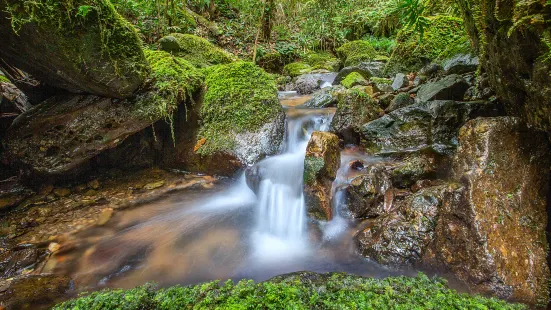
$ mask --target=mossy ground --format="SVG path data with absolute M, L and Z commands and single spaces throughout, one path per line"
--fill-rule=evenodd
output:
M 274 279 L 268 282 L 256 283 L 250 280 L 243 280 L 235 284 L 230 280 L 221 285 L 218 281 L 187 287 L 177 286 L 165 289 L 156 290 L 153 285 L 147 285 L 130 290 L 109 290 L 93 293 L 87 296 L 58 305 L 53 308 L 57 310 L 66 309 L 160 309 L 164 310 L 181 309 L 527 309 L 521 305 L 510 304 L 499 300 L 461 294 L 448 288 L 442 279 L 431 279 L 421 273 L 416 278 L 398 277 L 382 279 L 366 278 L 337 273 L 322 275 L 310 273 L 298 273 L 294 275 Z
M 229 64 L 211 67 L 206 70 L 206 91 L 201 109 L 201 117 L 203 121 L 203 125 L 199 133 L 199 139 L 206 139 L 206 143 L 198 150 L 199 154 L 206 155 L 221 151 L 230 151 L 236 134 L 248 131 L 252 132 L 258 130 L 283 110 L 277 98 L 277 85 L 274 77 L 252 63 L 248 62 L 237 62 Z
M 471 49 L 468 38 L 463 26 L 463 21 L 458 18 L 449 16 L 437 15 L 439 16 L 429 17 L 430 25 L 426 30 L 421 38 L 411 29 L 405 28 L 398 34 L 396 47 L 387 66 L 387 71 L 391 73 L 401 71 L 406 72 L 419 70 L 425 65 L 433 61 L 441 62 L 460 53 L 470 53 Z
M 199 89 L 203 82 L 204 78 L 203 74 L 190 63 L 182 58 L 176 57 L 164 51 L 157 51 L 145 50 L 144 52 L 152 70 L 150 75 L 152 82 L 152 91 L 150 91 L 138 96 L 137 105 L 141 117 L 146 117 L 154 121 L 162 118 L 171 119 L 173 113 L 183 101 L 191 98 L 193 93 Z
M 188 34 L 173 33 L 169 36 L 161 39 L 161 45 L 164 50 L 172 53 L 177 56 L 185 59 L 198 68 L 202 68 L 213 65 L 226 64 L 230 63 L 236 60 L 236 57 L 211 43 L 205 39 L 194 35 Z M 170 45 L 162 43 L 169 39 L 175 38 L 175 42 L 170 42 Z
M 362 62 L 367 61 L 373 60 L 377 55 L 376 51 L 368 41 L 358 40 L 356 41 L 348 42 L 337 49 L 337 54 L 339 58 L 343 61 L 345 66 L 352 66 L 357 65 Z

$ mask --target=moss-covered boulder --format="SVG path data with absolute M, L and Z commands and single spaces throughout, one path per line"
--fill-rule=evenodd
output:
M 509 1 L 489 0 L 477 0 L 473 1 L 459 0 L 463 14 L 466 28 L 472 41 L 479 52 L 482 69 L 488 74 L 490 84 L 500 99 L 504 100 L 508 114 L 521 117 L 531 125 L 546 131 L 551 131 L 551 74 L 551 54 L 550 50 L 551 44 L 551 11 L 547 2 L 543 0 Z
M 65 94 L 52 97 L 30 110 L 22 114 L 11 126 L 4 141 L 5 159 L 13 165 L 33 176 L 47 178 L 51 180 L 56 178 L 63 179 L 80 174 L 88 169 L 90 160 L 99 154 L 120 144 L 129 136 L 164 118 L 170 123 L 173 113 L 179 104 L 190 98 L 192 93 L 199 88 L 202 82 L 202 74 L 190 64 L 167 53 L 146 51 L 146 55 L 151 64 L 152 69 L 147 88 L 133 97 L 122 101 L 90 95 L 81 95 Z
M 358 144 L 360 141 L 361 126 L 380 117 L 384 112 L 374 99 L 368 94 L 357 89 L 352 89 L 345 92 L 338 94 L 337 105 L 337 110 L 331 124 L 331 131 L 337 134 L 340 139 L 344 140 L 345 144 Z
M 331 133 L 325 132 L 314 132 L 308 144 L 306 154 L 304 166 L 304 186 L 305 202 L 308 214 L 312 218 L 322 220 L 332 220 L 333 214 L 331 199 L 331 195 L 332 183 L 335 179 L 340 165 L 340 155 L 339 140 L 337 136 Z
M 356 72 L 351 72 L 341 83 L 345 88 L 349 89 L 355 86 L 366 86 L 369 84 L 367 80 L 360 74 Z
M 311 65 L 301 62 L 295 62 L 289 64 L 284 67 L 284 74 L 288 75 L 292 77 L 296 77 L 302 75 L 307 74 L 314 70 Z
M 429 25 L 420 41 L 419 35 L 410 28 L 403 29 L 397 36 L 397 45 L 387 66 L 386 71 L 391 73 L 396 72 L 407 72 L 418 71 L 424 66 L 434 61 L 443 61 L 457 54 L 471 51 L 470 44 L 461 19 L 449 16 L 437 15 L 439 16 L 428 17 Z
M 461 130 L 459 137 L 459 146 L 453 166 L 456 180 L 461 180 L 467 190 L 459 204 L 444 207 L 436 231 L 437 238 L 434 248 L 435 257 L 445 268 L 450 270 L 478 291 L 500 297 L 543 307 L 547 306 L 549 298 L 549 269 L 547 261 L 548 245 L 546 237 L 546 226 L 548 222 L 546 210 L 549 187 L 549 147 L 546 135 L 528 128 L 520 119 L 509 117 L 481 118 L 468 122 Z
M 163 37 L 160 41 L 162 51 L 163 50 L 171 53 L 188 61 L 195 66 L 201 68 L 221 64 L 227 64 L 237 60 L 236 57 L 211 43 L 205 39 L 194 35 L 188 34 L 173 33 L 173 34 Z
M 352 66 L 356 66 L 363 62 L 367 62 L 371 61 L 375 59 L 377 55 L 376 51 L 368 41 L 357 40 L 349 42 L 343 45 L 337 49 L 337 54 L 346 67 Z
M 3 42 L 0 52 L 0 56 L 10 64 L 28 72 L 40 80 L 54 86 L 76 93 L 88 93 L 107 97 L 120 98 L 127 98 L 142 85 L 149 69 L 142 50 L 142 44 L 133 27 L 116 12 L 109 0 L 52 1 L 48 0 L 29 1 L 8 0 L 0 2 L 0 36 Z
M 313 70 L 326 70 L 332 72 L 337 72 L 340 68 L 341 64 L 340 60 L 333 55 L 327 52 L 309 52 L 304 58 L 304 62 L 312 67 Z
M 285 115 L 277 97 L 277 90 L 275 78 L 250 62 L 235 62 L 230 64 L 210 67 L 206 71 L 205 88 L 203 94 L 185 109 L 181 109 L 175 120 L 175 147 L 170 143 L 165 143 L 164 157 L 163 161 L 166 166 L 200 172 L 206 172 L 231 176 L 239 169 L 255 163 L 266 156 L 275 154 L 279 151 L 283 140 L 285 128 Z

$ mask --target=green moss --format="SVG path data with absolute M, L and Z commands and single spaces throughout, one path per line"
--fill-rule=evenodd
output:
M 341 63 L 335 56 L 330 53 L 326 52 L 317 52 L 319 53 L 309 52 L 304 58 L 304 62 L 312 67 L 313 70 L 322 69 L 334 72 L 339 71 Z
M 188 34 L 175 33 L 160 39 L 161 47 L 164 51 L 170 52 L 179 57 L 185 59 L 197 67 L 202 68 L 213 65 L 223 64 L 227 64 L 237 60 L 236 57 L 211 43 L 205 39 L 194 35 Z
M 204 78 L 201 72 L 196 69 L 193 65 L 184 59 L 173 56 L 169 53 L 161 51 L 156 51 L 144 50 L 146 57 L 152 69 L 150 76 L 153 89 L 139 96 L 137 101 L 138 111 L 141 117 L 146 117 L 154 121 L 163 118 L 171 121 L 173 112 L 177 109 L 178 105 L 191 97 L 201 86 Z
M 368 83 L 367 82 L 363 76 L 359 73 L 355 72 L 353 72 L 346 76 L 346 77 L 341 83 L 345 88 L 349 89 L 355 86 L 360 85 Z
M 0 75 L 0 82 L 11 83 L 11 82 L 8 78 L 3 75 Z
M 109 0 L 76 0 L 70 1 L 48 0 L 6 0 L 6 9 L 11 18 L 13 31 L 17 32 L 27 24 L 32 24 L 36 29 L 35 33 L 56 41 L 43 47 L 49 51 L 54 51 L 67 59 L 75 70 L 87 75 L 93 75 L 98 70 L 95 65 L 99 63 L 108 63 L 113 66 L 113 71 L 120 76 L 131 73 L 145 76 L 148 72 L 141 46 L 142 44 L 133 26 L 118 14 Z M 105 75 L 106 70 L 101 67 L 100 72 Z M 110 76 L 103 76 L 105 80 L 110 80 Z
M 205 84 L 207 89 L 201 109 L 201 114 L 203 125 L 199 133 L 199 139 L 205 138 L 206 142 L 199 150 L 199 154 L 205 155 L 223 151 L 230 151 L 236 134 L 248 131 L 256 131 L 278 114 L 283 112 L 278 100 L 276 82 L 275 78 L 250 62 L 236 62 L 230 64 L 211 67 L 206 70 L 207 76 Z
M 391 85 L 393 81 L 390 79 L 384 78 L 372 77 L 371 76 L 370 81 L 376 84 L 384 84 Z
M 369 42 L 361 40 L 349 42 L 337 49 L 337 54 L 340 59 L 345 63 L 345 66 L 357 65 L 360 62 L 367 61 L 371 60 L 376 57 L 377 53 L 376 51 Z
M 301 62 L 296 62 L 288 64 L 284 68 L 284 74 L 286 74 L 292 77 L 296 77 L 305 74 L 310 73 L 313 69 L 311 66 L 305 63 Z
M 319 173 L 323 168 L 325 165 L 324 159 L 320 157 L 308 156 L 305 158 L 304 173 L 304 184 L 307 185 L 314 185 L 316 182 L 317 177 Z
M 429 17 L 430 26 L 427 28 L 421 41 L 419 40 L 419 36 L 411 29 L 404 29 L 398 34 L 397 41 L 397 46 L 387 66 L 387 72 L 410 71 L 417 71 L 428 63 L 436 61 L 442 61 L 456 54 L 461 53 L 469 52 L 469 42 L 461 19 L 455 17 L 438 15 L 440 16 Z
M 82 309 L 124 309 L 128 310 L 149 309 L 169 310 L 176 309 L 505 309 L 528 309 L 524 305 L 506 303 L 498 299 L 462 294 L 448 288 L 444 280 L 436 278 L 431 279 L 421 273 L 416 277 L 391 277 L 383 279 L 366 278 L 339 273 L 318 275 L 313 273 L 301 272 L 289 276 L 276 278 L 267 282 L 255 283 L 250 280 L 243 280 L 235 284 L 231 280 L 221 284 L 217 281 L 192 286 L 182 287 L 178 286 L 157 290 L 150 284 L 130 290 L 107 290 L 69 301 L 53 307 L 57 310 Z

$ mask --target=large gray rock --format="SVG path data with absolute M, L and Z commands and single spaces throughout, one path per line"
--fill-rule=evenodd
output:
M 335 73 L 319 73 L 317 74 L 305 74 L 298 77 L 297 78 L 294 83 L 294 88 L 298 93 L 302 95 L 312 94 L 314 91 L 318 90 L 326 83 L 331 86 L 336 75 Z
M 486 102 L 431 101 L 411 105 L 394 111 L 364 125 L 361 129 L 361 143 L 370 153 L 397 153 L 431 147 L 443 154 L 451 154 L 456 148 L 459 129 L 470 119 L 480 116 L 488 116 L 495 115 L 499 112 L 495 104 Z
M 351 73 L 356 72 L 361 74 L 367 80 L 372 77 L 379 77 L 383 75 L 383 70 L 385 65 L 383 62 L 374 61 L 370 62 L 365 62 L 361 63 L 357 66 L 352 66 L 343 68 L 338 74 L 334 80 L 333 85 L 338 85 Z
M 448 60 L 444 64 L 444 69 L 447 74 L 462 74 L 476 71 L 480 64 L 478 57 L 467 54 L 458 55 Z
M 456 100 L 460 101 L 464 99 L 464 95 L 470 86 L 462 77 L 456 74 L 452 74 L 438 81 L 422 85 L 417 93 L 416 102 L 423 102 L 435 100 Z
M 312 98 L 304 103 L 305 106 L 311 108 L 323 108 L 332 107 L 336 105 L 338 100 L 338 95 L 345 92 L 347 90 L 341 86 L 333 86 L 331 87 L 327 87 L 317 91 L 312 94 Z
M 142 43 L 133 27 L 118 14 L 108 1 L 97 5 L 89 6 L 89 1 L 79 0 L 68 3 L 39 1 L 34 4 L 22 7 L 20 0 L 8 0 L 0 2 L 0 35 L 2 42 L 0 57 L 8 63 L 29 73 L 36 78 L 53 86 L 77 93 L 88 93 L 106 97 L 125 98 L 133 94 L 143 83 L 150 68 L 142 51 Z M 16 7 L 13 11 L 17 13 L 17 22 L 12 25 L 12 18 L 9 7 Z M 80 6 L 87 6 L 90 10 L 86 15 L 78 14 Z
M 392 84 L 392 88 L 396 91 L 409 85 L 409 80 L 406 75 L 402 73 L 398 73 L 395 77 Z

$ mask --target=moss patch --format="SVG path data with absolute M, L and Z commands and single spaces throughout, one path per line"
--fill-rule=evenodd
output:
M 11 83 L 11 82 L 8 78 L 3 75 L 0 75 L 0 82 Z
M 372 77 L 371 76 L 370 81 L 376 84 L 381 84 L 392 85 L 392 82 L 394 82 L 390 79 L 384 78 Z
M 319 53 L 309 52 L 304 58 L 304 62 L 312 67 L 313 70 L 322 69 L 334 72 L 338 71 L 340 68 L 340 62 L 335 56 L 330 53 L 326 52 L 317 52 Z
M 213 65 L 223 64 L 227 64 L 237 60 L 236 57 L 211 43 L 206 39 L 190 34 L 185 34 L 175 33 L 160 39 L 161 47 L 164 51 L 170 52 L 179 57 L 185 59 L 197 67 L 201 68 Z
M 348 89 L 349 89 L 355 86 L 360 85 L 367 84 L 366 80 L 360 73 L 356 72 L 351 72 L 341 83 L 342 85 Z
M 397 46 L 387 66 L 387 71 L 392 72 L 400 72 L 417 71 L 427 64 L 434 61 L 441 61 L 460 53 L 470 53 L 470 48 L 469 41 L 461 19 L 449 16 L 435 16 L 429 18 L 430 26 L 427 28 L 421 42 L 419 36 L 411 29 L 404 29 L 398 34 L 397 41 Z
M 288 75 L 292 77 L 296 77 L 305 74 L 310 73 L 313 69 L 311 66 L 305 63 L 301 62 L 295 62 L 290 64 L 289 64 L 284 67 L 284 74 Z
M 236 134 L 248 131 L 255 131 L 259 129 L 277 115 L 282 112 L 282 108 L 278 101 L 276 81 L 274 77 L 252 63 L 248 62 L 236 62 L 231 64 L 217 66 L 207 69 L 206 86 L 206 91 L 201 109 L 201 116 L 204 124 L 199 133 L 199 139 L 206 138 L 206 143 L 198 150 L 199 154 L 205 155 L 223 151 L 230 151 Z
M 378 55 L 376 51 L 369 42 L 361 40 L 349 42 L 337 49 L 337 54 L 340 59 L 344 62 L 345 66 L 350 66 L 359 64 L 360 62 L 372 60 Z
M 279 309 L 486 309 L 526 309 L 524 305 L 510 304 L 496 299 L 462 294 L 448 288 L 445 281 L 437 278 L 431 279 L 421 273 L 416 278 L 402 277 L 394 277 L 383 279 L 366 278 L 339 273 L 331 274 L 318 274 L 303 272 L 290 275 L 278 277 L 266 282 L 256 283 L 250 280 L 243 280 L 235 284 L 230 280 L 221 285 L 218 281 L 192 286 L 183 287 L 177 286 L 157 291 L 153 285 L 147 285 L 130 290 L 109 290 L 93 293 L 87 296 L 58 305 L 54 309 L 142 309 Z
M 171 54 L 166 52 L 145 50 L 144 52 L 149 63 L 152 69 L 150 76 L 152 83 L 152 90 L 142 95 L 138 96 L 137 105 L 141 117 L 146 117 L 152 120 L 157 120 L 162 118 L 171 119 L 173 113 L 177 108 L 179 104 L 191 97 L 193 93 L 199 89 L 202 84 L 204 77 L 202 73 L 198 70 L 189 62 L 182 58 L 172 56 Z

